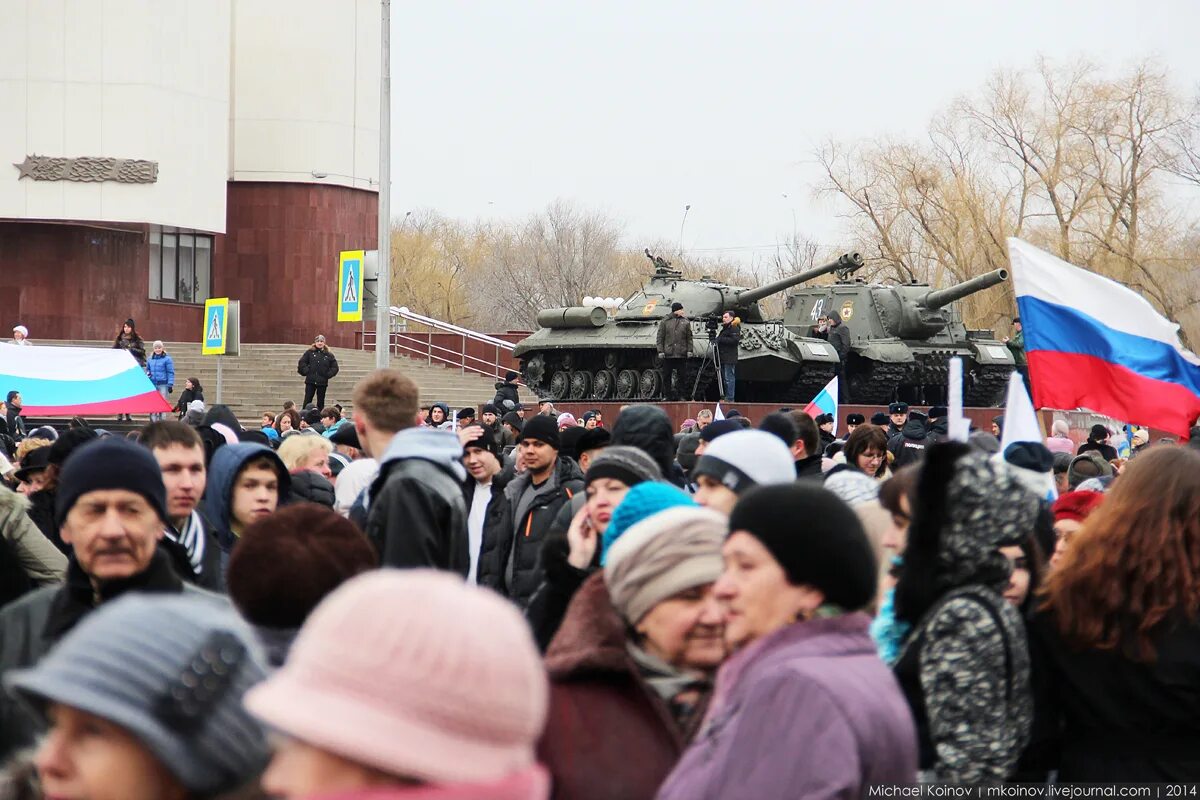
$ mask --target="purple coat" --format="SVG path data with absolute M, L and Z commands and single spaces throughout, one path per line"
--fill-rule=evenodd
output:
M 915 784 L 918 764 L 916 733 L 909 707 L 891 672 L 879 658 L 868 634 L 869 617 L 861 613 L 795 623 L 741 650 L 722 667 L 705 725 L 658 793 L 658 800 L 808 798 L 860 798 L 873 783 Z

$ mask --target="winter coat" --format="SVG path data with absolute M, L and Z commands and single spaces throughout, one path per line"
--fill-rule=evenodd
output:
M 820 453 L 795 461 L 795 466 L 796 476 L 798 481 L 813 482 L 819 484 L 823 482 L 824 476 L 822 469 L 822 455 Z
M 28 505 L 26 513 L 46 539 L 62 553 L 68 554 L 71 548 L 61 540 L 60 530 L 55 517 L 56 489 L 42 489 L 28 496 Z
M 522 495 L 532 480 L 528 472 L 517 475 L 504 489 L 504 505 L 507 513 L 490 526 L 485 523 L 484 538 L 478 565 L 478 583 L 496 590 L 524 609 L 542 582 L 541 550 L 559 510 L 576 494 L 583 491 L 583 473 L 572 459 L 560 456 L 552 469 L 550 478 L 535 492 L 532 502 L 518 520 L 516 516 Z M 489 507 L 489 523 L 493 521 Z
M 411 785 L 383 785 L 324 794 L 310 800 L 548 800 L 550 780 L 543 767 L 535 765 L 512 773 L 498 780 L 484 783 L 427 784 Z
M 0 537 L 10 545 L 20 567 L 33 585 L 60 584 L 65 578 L 67 567 L 67 557 L 44 536 L 26 512 L 29 505 L 25 497 L 0 485 Z
M 1137 782 L 1200 782 L 1200 621 L 1175 618 L 1164 624 L 1153 637 L 1157 658 L 1151 663 L 1134 662 L 1117 650 L 1079 649 L 1068 645 L 1060 635 L 1052 611 L 1043 611 L 1031 621 L 1035 678 L 1039 678 L 1038 713 L 1061 723 L 1050 727 L 1061 732 L 1058 766 L 1060 781 L 1108 783 Z
M 331 350 L 327 347 L 319 349 L 314 346 L 307 349 L 298 362 L 298 374 L 305 377 L 306 384 L 321 386 L 327 385 L 339 372 L 339 366 L 335 357 Z
M 122 332 L 115 339 L 112 349 L 124 349 L 129 351 L 141 367 L 145 369 L 147 365 L 145 344 L 141 337 L 135 332 L 131 335 L 127 335 Z
M 154 555 L 146 570 L 127 579 L 109 582 L 101 586 L 98 598 L 89 578 L 73 558 L 69 564 L 66 584 L 43 587 L 0 610 L 0 674 L 7 674 L 9 670 L 32 666 L 99 604 L 110 601 L 129 591 L 170 594 L 184 592 L 211 599 L 215 603 L 228 606 L 227 599 L 185 583 L 172 571 L 168 556 L 160 549 Z M 0 693 L 0 759 L 6 759 L 18 749 L 32 743 L 39 727 L 35 720 L 6 693 Z
M 542 546 L 540 569 L 542 580 L 525 610 L 526 619 L 531 628 L 540 651 L 545 652 L 559 629 L 574 595 L 593 572 L 599 568 L 600 548 L 596 548 L 590 565 L 582 570 L 569 563 L 570 547 L 568 531 L 575 514 L 587 503 L 586 492 L 579 492 L 561 507 Z
M 189 517 L 182 532 L 172 526 L 167 529 L 162 542 L 166 546 L 170 546 L 169 551 L 173 557 L 173 566 L 182 579 L 211 591 L 223 592 L 224 578 L 222 567 L 222 551 L 211 524 L 197 507 Z M 200 563 L 198 575 L 188 551 L 189 546 L 200 548 Z
M 16 551 L 11 542 L 4 538 L 0 538 L 0 610 L 15 601 L 33 589 L 33 585 L 23 568 Z
M 150 378 L 155 387 L 162 386 L 174 387 L 175 381 L 175 372 L 173 358 L 165 352 L 161 354 L 151 354 L 148 360 L 147 365 Z
M 934 771 L 936 780 L 967 783 L 1004 781 L 1011 773 L 1028 741 L 1032 718 L 1028 645 L 1020 613 L 990 587 L 976 584 L 950 590 L 926 613 L 906 640 L 894 670 L 912 709 L 918 730 L 921 769 Z
M 909 418 L 903 427 L 900 434 L 889 439 L 888 446 L 888 451 L 894 457 L 890 467 L 894 472 L 904 466 L 920 461 L 924 455 L 927 447 L 931 445 L 925 426 L 920 420 Z
M 179 400 L 173 410 L 181 415 L 186 414 L 188 404 L 194 400 L 204 401 L 203 391 L 200 389 L 184 389 L 181 394 Z
M 519 401 L 519 390 L 517 384 L 500 381 L 495 382 L 496 393 L 492 401 L 501 414 L 514 410 Z
M 1015 366 L 1024 368 L 1027 364 L 1027 358 L 1025 350 L 1023 330 L 1015 332 L 1006 344 L 1014 358 Z
M 850 334 L 849 330 L 844 323 L 836 326 L 831 326 L 829 330 L 828 339 L 829 343 L 833 346 L 843 364 L 847 362 L 851 347 Z
M 739 353 L 739 345 L 742 335 L 740 325 L 733 323 L 723 325 L 716 338 L 716 342 L 719 359 L 722 364 L 736 364 Z
M 948 418 L 940 418 L 929 423 L 926 444 L 931 445 L 943 442 L 949 441 L 948 422 Z
M 684 317 L 678 317 L 673 314 L 659 323 L 656 343 L 658 352 L 668 358 L 684 358 L 691 355 L 692 347 L 692 333 L 690 321 Z
M 552 797 L 558 800 L 650 800 L 679 759 L 702 716 L 711 690 L 705 690 L 687 731 L 681 729 L 663 698 L 643 678 L 627 647 L 626 625 L 614 610 L 602 572 L 590 577 L 572 601 L 567 614 L 545 657 L 551 687 L 547 725 L 538 746 L 538 758 L 552 773 Z
M 280 474 L 279 489 L 280 506 L 290 495 L 290 478 L 278 457 L 270 447 L 254 443 L 225 444 L 215 451 L 209 465 L 207 483 L 203 500 L 204 508 L 203 512 L 221 551 L 220 566 L 221 586 L 224 587 L 229 558 L 238 538 L 232 528 L 232 497 L 237 475 L 248 462 L 264 455 L 273 459 Z
M 335 496 L 334 485 L 323 476 L 309 470 L 297 470 L 291 474 L 291 490 L 289 502 L 309 502 L 318 504 L 332 509 L 335 503 Z
M 1078 447 L 1077 455 L 1081 455 L 1088 452 L 1098 452 L 1105 461 L 1110 462 L 1118 457 L 1116 449 L 1107 443 L 1097 442 L 1090 438 L 1084 443 Z
M 410 428 L 396 433 L 381 460 L 379 473 L 370 489 L 366 533 L 376 547 L 383 567 L 416 567 L 435 568 L 458 573 L 465 578 L 470 569 L 466 507 L 461 486 L 467 475 L 461 463 L 463 452 L 456 433 L 426 428 Z
M 6 415 L 6 419 L 8 430 L 8 434 L 14 441 L 18 442 L 25 438 L 27 432 L 24 418 L 21 413 L 22 409 L 9 403 Z
M 1068 437 L 1051 435 L 1044 440 L 1044 444 L 1051 453 L 1065 453 L 1071 455 L 1075 455 L 1076 446 L 1073 440 Z
M 656 796 L 662 800 L 807 798 L 865 798 L 868 784 L 914 784 L 917 767 L 917 747 L 913 721 L 900 690 L 877 655 L 867 631 L 870 618 L 861 612 L 829 618 L 819 618 L 792 624 L 745 647 L 723 664 L 704 726 Z
M 686 477 L 674 460 L 676 450 L 672 423 L 664 410 L 656 405 L 641 404 L 631 406 L 622 411 L 612 430 L 611 445 L 626 445 L 639 448 L 653 459 L 667 481 L 681 488 L 686 484 Z

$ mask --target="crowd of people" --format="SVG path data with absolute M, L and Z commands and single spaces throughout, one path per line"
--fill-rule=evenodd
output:
M 490 401 L 465 409 L 421 400 L 415 383 L 399 369 L 376 369 L 355 385 L 349 407 L 324 403 L 331 355 L 319 340 L 309 352 L 305 403 L 284 402 L 245 427 L 224 405 L 205 406 L 199 381 L 190 379 L 172 418 L 156 418 L 130 436 L 109 435 L 77 419 L 65 428 L 22 428 L 19 390 L 8 398 L 0 477 L 0 755 L 6 763 L 0 798 L 187 798 L 856 798 L 874 784 L 1200 780 L 1200 429 L 1187 443 L 1154 442 L 1136 432 L 1123 459 L 1100 424 L 1078 445 L 1057 422 L 1048 440 L 999 446 L 1004 420 L 962 442 L 948 440 L 944 408 L 921 413 L 898 402 L 868 420 L 781 409 L 754 423 L 730 409 L 722 420 L 706 409 L 677 428 L 659 405 L 629 404 L 611 421 L 597 408 L 578 415 L 520 402 L 516 372 L 504 376 Z

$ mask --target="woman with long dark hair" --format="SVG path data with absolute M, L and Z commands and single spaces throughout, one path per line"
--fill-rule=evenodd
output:
M 186 380 L 184 388 L 178 401 L 174 409 L 178 414 L 180 419 L 187 413 L 189 403 L 195 400 L 204 401 L 204 393 L 199 379 L 195 377 L 191 377 Z
M 1062 722 L 1059 774 L 1061 781 L 1200 781 L 1200 454 L 1195 449 L 1160 446 L 1150 449 L 1129 464 L 1101 506 L 1083 522 L 1056 569 L 1049 574 L 1043 592 L 1044 601 L 1032 627 L 1050 684 L 1045 698 Z

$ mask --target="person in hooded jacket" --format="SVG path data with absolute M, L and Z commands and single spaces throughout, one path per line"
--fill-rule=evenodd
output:
M 582 472 L 574 460 L 560 454 L 560 436 L 555 419 L 539 415 L 525 423 L 518 445 L 519 460 L 523 470 L 505 487 L 504 496 L 508 512 L 493 528 L 486 528 L 479 563 L 478 582 L 499 592 L 524 609 L 541 584 L 543 575 L 541 551 L 559 511 L 584 489 Z
M 223 445 L 214 452 L 208 471 L 208 479 L 204 496 L 204 512 L 221 551 L 220 565 L 221 587 L 224 588 L 229 559 L 242 532 L 256 521 L 274 512 L 282 500 L 289 497 L 291 479 L 283 463 L 271 448 L 260 444 L 239 443 Z
M 382 566 L 407 568 L 426 567 L 455 572 L 465 579 L 470 568 L 467 510 L 461 486 L 468 476 L 461 462 L 463 448 L 456 432 L 418 427 L 418 387 L 411 379 L 396 369 L 376 369 L 361 380 L 353 390 L 354 424 L 365 453 L 379 459 L 379 472 L 368 493 L 366 533 L 379 552 Z
M 919 462 L 925 454 L 927 448 L 932 444 L 926 426 L 926 418 L 924 414 L 915 410 L 910 412 L 906 421 L 899 434 L 890 438 L 888 444 L 888 452 L 892 455 L 891 468 L 893 472 L 907 465 Z
M 1108 443 L 1110 433 L 1107 427 L 1102 424 L 1096 424 L 1091 427 L 1087 441 L 1079 446 L 1076 455 L 1081 455 L 1093 451 L 1099 453 L 1105 462 L 1111 462 L 1118 457 L 1116 449 Z
M 942 442 L 949 441 L 948 422 L 948 409 L 944 406 L 934 406 L 929 408 L 927 431 L 928 431 L 927 444 L 930 445 Z
M 495 382 L 496 393 L 492 402 L 500 414 L 514 411 L 519 403 L 518 373 L 510 370 L 506 372 L 504 380 Z
M 659 467 L 664 480 L 680 488 L 687 487 L 687 477 L 675 459 L 676 448 L 674 440 L 674 431 L 669 416 L 661 407 L 654 405 L 635 405 L 622 410 L 613 427 L 611 445 L 636 447 L 651 457 Z
M 434 402 L 430 407 L 428 415 L 424 419 L 424 426 L 437 429 L 452 429 L 453 425 L 450 415 L 450 409 L 447 403 L 441 402 Z
M 896 621 L 911 626 L 894 669 L 918 725 L 922 779 L 963 783 L 995 782 L 1008 779 L 1029 739 L 1033 714 L 1028 643 L 1020 613 L 1002 597 L 1010 584 L 1011 563 L 1000 549 L 1022 543 L 1034 529 L 1041 501 L 1010 472 L 1010 468 L 955 442 L 929 448 L 911 498 L 912 512 L 902 570 L 894 593 Z
M 626 529 L 605 551 L 603 572 L 594 574 L 573 598 L 565 618 L 544 659 L 551 682 L 549 718 L 539 746 L 539 759 L 550 770 L 556 800 L 650 800 L 700 725 L 712 688 L 712 676 L 726 656 L 723 611 L 712 594 L 712 583 L 722 574 L 721 546 L 727 529 L 725 516 L 692 506 L 663 510 Z

